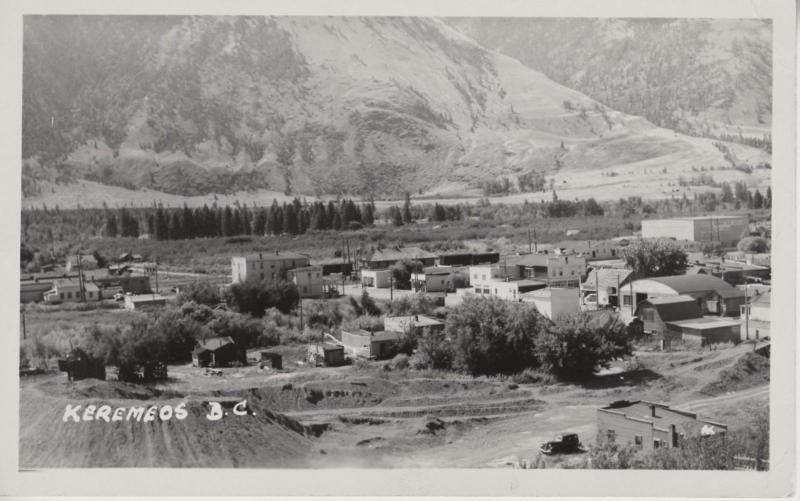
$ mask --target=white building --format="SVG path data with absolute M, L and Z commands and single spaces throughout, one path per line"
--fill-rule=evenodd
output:
M 232 283 L 239 283 L 252 280 L 264 282 L 269 285 L 288 278 L 288 270 L 309 266 L 309 258 L 305 255 L 289 252 L 276 251 L 272 253 L 261 253 L 235 257 L 232 258 Z
M 132 311 L 149 307 L 165 306 L 166 302 L 166 298 L 159 294 L 143 294 L 139 295 L 126 295 L 124 301 L 124 309 Z
M 668 219 L 660 219 L 654 220 L 646 219 L 642 220 L 642 238 L 670 238 L 678 240 L 687 240 L 697 242 L 719 242 L 724 246 L 735 245 L 749 229 L 748 216 L 701 216 L 699 217 L 683 217 Z
M 586 258 L 582 256 L 576 256 L 552 254 L 531 254 L 514 258 L 514 263 L 519 269 L 519 273 L 522 278 L 545 281 L 550 287 L 573 287 L 577 288 L 586 272 Z
M 51 304 L 57 304 L 65 302 L 79 302 L 84 299 L 84 295 L 87 302 L 98 301 L 102 299 L 100 290 L 94 283 L 88 282 L 84 282 L 83 286 L 84 292 L 82 296 L 81 291 L 80 282 L 71 280 L 56 280 L 53 284 L 53 288 L 44 293 L 44 302 Z
M 441 266 L 439 267 L 433 267 L 425 268 L 423 273 L 416 274 L 412 272 L 411 280 L 412 288 L 416 290 L 422 290 L 428 292 L 445 292 L 452 289 L 452 279 L 454 272 L 454 268 L 447 266 Z
M 538 311 L 543 315 L 552 320 L 556 319 L 560 316 L 574 314 L 580 312 L 579 301 L 579 290 L 574 288 L 553 288 L 550 287 L 525 293 L 521 296 L 523 302 L 531 303 L 535 305 Z
M 391 270 L 387 269 L 372 270 L 368 269 L 361 269 L 360 272 L 361 280 L 361 284 L 366 287 L 385 288 L 389 288 L 391 285 Z

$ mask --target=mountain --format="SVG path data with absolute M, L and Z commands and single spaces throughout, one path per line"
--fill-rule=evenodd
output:
M 769 137 L 771 128 L 772 50 L 772 28 L 770 20 L 744 19 L 608 19 L 572 18 L 448 18 L 447 22 L 484 45 L 516 59 L 562 84 L 580 91 L 608 106 L 630 114 L 642 116 L 660 126 L 695 135 L 718 137 L 728 134 L 735 140 Z
M 211 17 L 177 17 L 27 16 L 24 28 L 23 109 L 23 195 L 45 201 L 50 190 L 78 179 L 135 190 L 192 196 L 260 189 L 312 195 L 337 194 L 388 196 L 409 192 L 467 193 L 487 181 L 538 173 L 553 177 L 618 169 L 619 182 L 651 182 L 654 169 L 667 176 L 701 167 L 732 170 L 731 176 L 743 176 L 754 166 L 770 162 L 767 152 L 738 144 L 687 137 L 657 126 L 640 117 L 622 113 L 550 79 L 509 56 L 487 49 L 443 22 L 433 18 Z

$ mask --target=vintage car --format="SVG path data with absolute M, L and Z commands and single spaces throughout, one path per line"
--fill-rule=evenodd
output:
M 552 440 L 541 444 L 540 449 L 541 452 L 548 455 L 554 454 L 567 453 L 584 452 L 585 450 L 580 442 L 578 435 L 575 433 L 567 432 L 563 432 Z

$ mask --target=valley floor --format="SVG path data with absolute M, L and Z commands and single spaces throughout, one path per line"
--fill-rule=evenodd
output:
M 697 412 L 703 417 L 728 424 L 730 430 L 746 426 L 753 411 L 769 404 L 768 372 L 729 380 L 729 371 L 753 350 L 750 343 L 727 349 L 697 352 L 635 352 L 633 357 L 582 383 L 514 384 L 507 378 L 473 377 L 435 371 L 386 370 L 380 361 L 367 367 L 313 368 L 296 363 L 303 358 L 304 346 L 282 347 L 285 371 L 249 367 L 224 369 L 222 376 L 207 376 L 204 370 L 187 365 L 169 367 L 169 382 L 146 387 L 110 381 L 85 380 L 69 384 L 64 374 L 22 378 L 20 390 L 20 464 L 22 468 L 79 466 L 358 467 L 507 467 L 537 461 L 539 444 L 563 431 L 577 432 L 585 446 L 594 444 L 597 408 L 616 400 L 650 400 Z M 181 422 L 62 422 L 66 404 L 126 406 L 174 404 L 188 401 L 189 418 Z M 227 416 L 215 423 L 204 419 L 210 401 L 239 401 L 246 399 L 253 416 Z M 581 465 L 587 454 L 540 457 L 548 468 Z M 108 441 L 118 443 L 110 453 Z

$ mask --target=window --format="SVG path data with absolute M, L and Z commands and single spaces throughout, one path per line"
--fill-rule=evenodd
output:
M 642 448 L 643 446 L 643 437 L 638 435 L 635 435 L 634 438 L 634 445 L 637 447 Z
M 484 294 L 489 295 L 491 294 L 491 290 L 488 288 L 484 288 L 483 291 Z
M 59 296 L 60 294 L 60 299 L 63 300 L 64 298 L 64 293 L 60 293 Z
M 610 443 L 614 443 L 615 441 L 615 431 L 613 430 L 607 430 L 606 433 L 606 437 L 608 442 Z
M 275 280 L 273 279 L 275 279 L 275 274 L 273 271 L 271 274 L 271 279 Z
M 632 305 L 631 304 L 631 296 L 629 295 L 623 295 L 623 305 L 628 306 Z
M 260 274 L 260 275 L 262 281 L 265 277 L 265 274 L 263 273 Z
M 67 293 L 67 298 L 70 299 L 72 298 L 72 293 L 70 292 Z
M 653 445 L 655 449 L 656 449 L 660 448 L 661 444 L 661 440 L 657 439 L 654 439 L 654 441 Z
M 643 310 L 642 315 L 643 320 L 651 322 L 655 320 L 655 316 L 653 311 L 650 309 L 647 309 Z
M 91 290 L 88 294 L 89 299 L 90 298 L 93 298 L 93 293 Z

